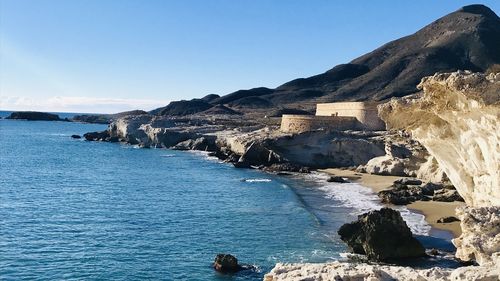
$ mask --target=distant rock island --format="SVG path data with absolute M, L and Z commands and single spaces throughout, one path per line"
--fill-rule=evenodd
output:
M 37 121 L 70 121 L 66 118 L 62 119 L 56 114 L 42 112 L 30 111 L 20 111 L 18 112 L 14 112 L 9 115 L 6 119 L 16 119 L 20 120 Z

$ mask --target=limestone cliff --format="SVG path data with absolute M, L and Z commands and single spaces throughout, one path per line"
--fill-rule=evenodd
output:
M 413 137 L 423 144 L 429 152 L 436 160 L 469 206 L 483 206 L 500 205 L 500 127 L 499 123 L 500 109 L 500 74 L 486 76 L 480 73 L 460 72 L 438 74 L 422 79 L 419 88 L 423 89 L 423 96 L 419 98 L 409 98 L 391 101 L 380 106 L 379 110 L 382 117 L 390 128 L 406 129 L 411 131 Z
M 379 107 L 379 113 L 389 127 L 408 130 L 416 140 L 423 144 L 430 154 L 434 157 L 469 207 L 457 211 L 461 219 L 462 235 L 453 241 L 457 249 L 457 257 L 463 260 L 474 260 L 484 266 L 500 266 L 500 264 L 490 265 L 498 261 L 500 254 L 500 129 L 499 121 L 500 113 L 500 73 L 486 74 L 457 71 L 459 72 L 437 74 L 423 78 L 418 87 L 424 91 L 419 98 L 405 98 L 391 101 Z

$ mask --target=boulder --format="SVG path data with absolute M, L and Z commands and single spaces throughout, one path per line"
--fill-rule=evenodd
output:
M 331 176 L 331 177 L 327 179 L 327 182 L 344 183 L 348 183 L 348 181 L 347 181 L 343 178 L 339 176 Z
M 103 141 L 107 140 L 110 136 L 108 131 L 106 130 L 107 131 L 97 132 L 92 132 L 86 133 L 84 134 L 84 138 L 88 141 Z
M 453 216 L 449 216 L 447 217 L 442 217 L 437 220 L 437 223 L 449 223 L 453 222 L 460 221 L 459 219 Z
M 213 265 L 213 268 L 217 271 L 225 273 L 229 273 L 236 272 L 242 270 L 242 268 L 238 263 L 238 262 L 237 258 L 232 255 L 228 254 L 218 254 L 215 258 Z
M 310 173 L 309 167 L 305 167 L 298 165 L 286 162 L 287 163 L 276 163 L 269 166 L 264 167 L 263 170 L 267 172 L 279 173 L 282 172 L 289 172 L 306 173 Z
M 394 180 L 394 184 L 411 185 L 421 185 L 422 183 L 422 181 L 414 178 L 402 178 L 395 181 Z
M 370 260 L 381 261 L 388 261 L 393 259 L 408 258 L 413 258 L 425 256 L 425 249 L 418 240 L 414 238 L 410 230 L 398 211 L 388 208 L 382 208 L 381 210 L 371 211 L 358 216 L 358 220 L 354 222 L 345 224 L 339 229 L 338 233 L 342 241 L 346 242 L 351 252 L 366 255 Z
M 464 200 L 457 191 L 458 190 L 453 190 L 444 188 L 434 192 L 434 195 L 432 199 L 433 201 L 448 202 L 459 201 L 463 202 Z
M 81 136 L 79 135 L 73 134 L 75 135 L 71 135 L 71 138 L 76 139 L 81 139 Z
M 382 203 L 398 205 L 404 205 L 409 204 L 416 201 L 426 201 L 430 200 L 424 193 L 422 188 L 420 186 L 406 185 L 395 183 L 392 189 L 384 190 L 378 192 L 378 196 L 382 199 Z

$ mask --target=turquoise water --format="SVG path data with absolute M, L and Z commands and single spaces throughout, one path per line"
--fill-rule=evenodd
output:
M 0 121 L 0 279 L 11 280 L 27 279 L 48 280 L 259 280 L 278 262 L 322 262 L 341 258 L 340 254 L 347 250 L 335 232 L 341 225 L 355 219 L 357 214 L 381 207 L 379 200 L 370 189 L 356 184 L 327 183 L 325 175 L 314 174 L 298 177 L 279 177 L 248 169 L 238 169 L 200 153 L 174 151 L 161 149 L 139 149 L 133 146 L 71 139 L 70 135 L 105 129 L 105 125 L 59 122 L 4 120 Z M 442 232 L 432 231 L 421 215 L 410 212 L 401 206 L 400 211 L 412 230 L 430 247 L 449 248 L 449 238 Z M 217 253 L 233 253 L 242 263 L 253 264 L 258 270 L 241 272 L 234 275 L 222 275 L 213 271 L 210 264 Z M 457 266 L 446 261 L 416 261 L 419 266 L 425 265 Z
M 59 122 L 0 120 L 0 275 L 2 279 L 72 280 L 76 279 L 95 280 L 153 279 L 174 280 L 258 280 L 278 261 L 325 261 L 338 256 L 345 248 L 335 235 L 335 229 L 352 218 L 348 208 L 337 207 L 323 214 L 316 215 L 307 208 L 303 200 L 322 202 L 326 199 L 320 196 L 305 182 L 272 176 L 253 170 L 237 169 L 199 154 L 156 149 L 141 149 L 119 144 L 89 142 L 71 139 L 70 135 L 105 129 L 102 125 Z M 233 253 L 241 262 L 257 265 L 258 271 L 226 276 L 214 272 L 209 265 L 218 252 Z M 303 197 L 296 195 L 298 189 Z

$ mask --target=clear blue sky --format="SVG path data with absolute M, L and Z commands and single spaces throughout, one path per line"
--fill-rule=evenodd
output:
M 113 112 L 135 108 L 151 109 L 174 100 L 200 97 L 210 93 L 226 94 L 236 90 L 260 86 L 275 87 L 292 79 L 321 73 L 340 63 L 345 63 L 390 41 L 412 33 L 436 19 L 474 1 L 443 0 L 437 1 L 395 1 L 257 0 L 157 0 L 140 1 L 136 0 L 0 0 L 0 109 L 87 112 Z M 500 0 L 481 1 L 500 14 Z

